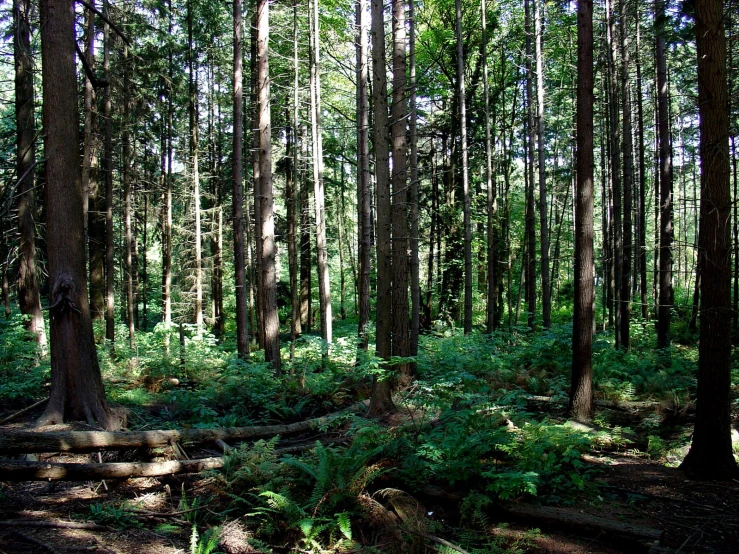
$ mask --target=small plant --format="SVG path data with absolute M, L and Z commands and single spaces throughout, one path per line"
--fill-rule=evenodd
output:
M 90 507 L 91 515 L 91 519 L 101 524 L 108 525 L 121 529 L 133 527 L 137 528 L 142 526 L 141 522 L 137 519 L 134 513 L 120 506 L 116 506 L 112 504 L 94 503 Z
M 220 535 L 220 527 L 209 528 L 202 536 L 198 534 L 197 526 L 193 524 L 190 541 L 190 554 L 217 554 L 218 543 Z

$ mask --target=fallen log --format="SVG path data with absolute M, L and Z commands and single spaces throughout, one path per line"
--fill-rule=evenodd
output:
M 630 401 L 594 400 L 595 407 L 608 409 L 616 411 L 624 411 L 657 409 L 666 405 L 664 401 Z M 566 405 L 567 399 L 559 399 L 549 396 L 529 395 L 524 398 L 530 402 L 548 403 Z M 683 407 L 686 413 L 695 413 L 695 403 L 689 403 Z
M 328 424 L 339 415 L 358 412 L 366 408 L 366 402 L 359 402 L 346 410 L 313 419 L 287 424 L 207 429 L 161 430 L 122 432 L 94 431 L 61 431 L 47 432 L 31 430 L 7 430 L 0 432 L 0 451 L 5 455 L 28 453 L 57 452 L 89 452 L 138 448 L 156 448 L 176 443 L 185 444 L 199 444 L 219 441 L 237 441 L 298 433 Z
M 45 528 L 75 529 L 78 530 L 102 530 L 100 531 L 112 530 L 109 527 L 89 522 L 60 521 L 56 520 L 38 520 L 19 519 L 15 520 L 10 520 L 0 521 L 0 527 L 15 527 L 20 526 L 24 527 Z
M 123 463 L 86 463 L 82 464 L 72 463 L 25 462 L 21 461 L 7 462 L 0 462 L 0 473 L 3 481 L 61 480 L 74 481 L 79 481 L 141 477 L 152 477 L 184 473 L 196 473 L 209 469 L 216 469 L 224 466 L 224 457 L 215 457 L 193 460 L 179 461 L 178 460 L 154 463 L 129 462 Z

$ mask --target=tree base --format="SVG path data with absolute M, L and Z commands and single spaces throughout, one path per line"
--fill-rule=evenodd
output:
M 739 468 L 732 454 L 725 456 L 715 456 L 698 453 L 692 449 L 688 454 L 679 467 L 689 479 L 703 481 L 726 481 L 735 479 L 739 479 Z

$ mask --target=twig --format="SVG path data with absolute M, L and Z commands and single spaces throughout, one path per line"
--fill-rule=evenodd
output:
M 11 421 L 48 402 L 49 398 L 48 397 L 22 409 L 7 417 L 0 421 L 0 425 L 4 425 L 6 423 Z
M 83 6 L 99 16 L 104 22 L 108 24 L 115 33 L 130 47 L 133 47 L 129 41 L 123 33 L 119 30 L 117 26 L 113 23 L 100 11 L 90 4 L 83 0 L 76 0 Z
M 190 509 L 172 512 L 158 512 L 138 510 L 125 510 L 131 514 L 149 517 L 173 517 L 203 509 L 203 507 L 196 507 Z

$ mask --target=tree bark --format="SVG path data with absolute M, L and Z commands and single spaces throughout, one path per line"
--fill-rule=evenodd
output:
M 657 347 L 664 350 L 670 346 L 670 327 L 671 311 L 674 300 L 674 294 L 672 286 L 672 254 L 673 224 L 672 173 L 672 149 L 669 133 L 668 89 L 665 44 L 665 0 L 655 0 L 655 19 L 658 119 L 657 132 L 659 148 L 660 202 L 659 285 L 658 329 Z
M 196 55 L 193 37 L 193 13 L 192 0 L 188 0 L 187 7 L 188 45 L 188 82 L 189 102 L 188 106 L 189 118 L 189 151 L 190 157 L 194 212 L 194 249 L 195 261 L 194 278 L 195 296 L 193 321 L 200 328 L 203 324 L 203 290 L 201 212 L 199 163 L 198 100 L 198 83 L 196 74 L 195 59 Z
M 368 43 L 367 0 L 357 0 L 356 8 L 357 38 L 357 148 L 358 160 L 357 167 L 357 188 L 359 260 L 358 306 L 358 349 L 368 350 L 368 343 L 370 316 L 370 285 L 371 257 L 370 227 L 371 211 L 370 207 L 369 130 L 368 65 Z
M 633 150 L 629 72 L 630 68 L 629 43 L 627 28 L 627 14 L 624 0 L 619 0 L 620 22 L 620 35 L 622 60 L 621 69 L 621 95 L 623 118 L 623 244 L 621 292 L 621 325 L 620 332 L 622 348 L 628 351 L 630 347 L 631 289 L 632 241 L 632 198 L 633 176 Z
M 486 333 L 491 333 L 495 330 L 496 318 L 496 293 L 497 281 L 495 221 L 497 213 L 497 198 L 493 174 L 492 152 L 493 148 L 491 132 L 489 86 L 488 88 L 487 37 L 487 0 L 481 0 L 482 28 L 482 41 L 481 52 L 483 67 L 483 91 L 484 101 L 486 168 L 485 177 L 486 182 L 487 204 L 486 249 L 487 261 L 486 314 Z
M 326 226 L 324 181 L 323 146 L 321 123 L 321 114 L 320 51 L 320 26 L 318 4 L 318 0 L 312 0 L 311 59 L 310 75 L 311 79 L 311 116 L 315 222 L 316 234 L 316 255 L 319 291 L 319 304 L 321 335 L 322 339 L 330 345 L 332 341 L 332 313 L 326 237 Z
M 21 313 L 29 317 L 25 322 L 26 329 L 34 333 L 42 355 L 46 352 L 47 341 L 41 304 L 38 277 L 36 266 L 35 224 L 36 210 L 34 189 L 35 183 L 33 168 L 35 164 L 34 101 L 33 74 L 33 63 L 30 40 L 31 34 L 29 18 L 30 0 L 14 0 L 13 9 L 15 76 L 15 112 L 16 134 L 16 175 L 20 180 L 18 184 L 19 265 L 18 272 L 18 302 Z
M 262 293 L 264 316 L 264 338 L 265 362 L 271 363 L 276 373 L 280 374 L 281 368 L 279 333 L 279 323 L 276 300 L 276 277 L 275 258 L 276 252 L 274 224 L 274 207 L 271 160 L 271 124 L 269 58 L 269 0 L 257 0 L 257 63 L 259 146 L 259 173 L 261 200 L 260 204 L 261 220 L 262 251 L 261 252 L 263 288 Z
M 384 25 L 384 9 L 382 0 L 371 0 L 372 77 L 372 98 L 374 118 L 373 136 L 375 159 L 376 207 L 377 290 L 376 295 L 376 356 L 385 361 L 389 361 L 392 352 L 391 333 L 392 318 L 391 305 L 392 276 L 391 257 L 391 208 L 390 187 L 386 61 Z M 368 416 L 377 416 L 395 408 L 391 396 L 392 381 L 389 377 L 381 379 L 374 375 Z
M 301 322 L 304 332 L 310 333 L 312 328 L 313 311 L 312 306 L 312 274 L 311 267 L 312 263 L 311 244 L 310 189 L 306 176 L 307 172 L 303 168 L 300 183 L 300 304 Z M 307 127 L 303 124 L 301 134 L 302 138 L 301 143 L 303 161 L 308 159 L 307 150 Z
M 470 210 L 469 165 L 468 156 L 466 99 L 464 75 L 464 53 L 462 37 L 462 23 L 461 0 L 455 0 L 457 55 L 457 66 L 456 71 L 458 100 L 460 119 L 460 133 L 462 164 L 463 218 L 464 223 L 464 315 L 463 326 L 465 335 L 472 331 L 472 244 Z
M 106 309 L 105 321 L 106 325 L 106 339 L 113 345 L 115 340 L 115 314 L 114 297 L 115 293 L 114 280 L 114 261 L 113 192 L 113 170 L 112 117 L 111 85 L 104 88 L 103 113 L 105 123 L 104 140 L 105 205 L 105 245 Z M 104 26 L 104 73 L 106 81 L 110 82 L 110 30 L 107 22 Z M 108 15 L 108 1 L 104 0 L 104 14 Z
M 575 211 L 575 283 L 573 329 L 573 362 L 568 413 L 577 421 L 590 421 L 593 416 L 592 352 L 593 312 L 593 220 L 594 202 L 593 107 L 594 103 L 593 82 L 593 0 L 578 0 L 577 17 L 578 32 L 577 85 L 577 161 Z
M 234 127 L 232 149 L 233 164 L 232 173 L 232 210 L 234 241 L 234 268 L 236 311 L 236 329 L 237 351 L 240 358 L 247 359 L 249 355 L 249 330 L 246 279 L 246 250 L 244 235 L 243 161 L 243 67 L 242 20 L 242 0 L 233 0 L 233 123 Z
M 411 313 L 410 336 L 410 356 L 417 356 L 420 327 L 420 304 L 421 300 L 420 281 L 419 232 L 419 183 L 418 160 L 417 105 L 416 82 L 415 25 L 415 0 L 409 0 L 408 26 L 409 30 L 409 72 L 410 76 L 409 89 L 410 100 L 409 105 L 410 114 L 409 123 L 410 157 L 410 243 Z M 415 364 L 410 368 L 415 372 Z
M 538 0 L 533 0 L 536 41 L 536 69 L 537 91 L 537 108 L 536 112 L 539 190 L 539 200 L 541 247 L 542 312 L 543 326 L 547 330 L 551 325 L 551 290 L 549 252 L 549 228 L 547 214 L 548 207 L 547 198 L 545 152 L 544 95 L 545 97 L 544 84 L 543 50 L 542 11 L 545 3 Z
M 408 253 L 409 240 L 408 207 L 407 150 L 407 140 L 406 123 L 407 118 L 406 95 L 406 44 L 405 13 L 406 5 L 404 0 L 392 0 L 392 15 L 392 62 L 393 76 L 391 114 L 392 168 L 391 180 L 392 184 L 391 206 L 392 228 L 391 250 L 392 260 L 392 356 L 406 357 L 410 355 L 409 332 L 408 281 L 409 274 Z M 412 379 L 409 365 L 403 362 L 397 368 L 406 384 Z
M 51 352 L 51 387 L 49 403 L 38 424 L 58 423 L 70 419 L 79 419 L 108 428 L 113 422 L 108 409 L 97 359 L 89 308 L 86 278 L 83 209 L 78 144 L 77 84 L 74 52 L 75 48 L 74 3 L 70 0 L 42 0 L 40 5 L 43 79 L 43 124 L 45 132 L 47 231 L 49 278 L 51 286 L 50 308 Z
M 134 348 L 135 325 L 134 280 L 132 214 L 132 192 L 131 173 L 132 167 L 131 134 L 130 130 L 131 122 L 131 106 L 130 59 L 128 46 L 124 44 L 123 65 L 123 111 L 122 116 L 123 166 L 122 176 L 124 192 L 125 277 L 126 281 L 126 316 L 128 329 L 129 347 Z
M 638 145 L 639 181 L 638 192 L 639 196 L 638 225 L 639 230 L 638 239 L 638 249 L 637 256 L 638 260 L 641 308 L 641 318 L 647 320 L 649 316 L 647 288 L 646 227 L 647 223 L 646 214 L 646 169 L 644 130 L 643 90 L 641 62 L 641 24 L 639 4 L 635 3 L 636 15 L 636 47 L 635 54 L 636 76 L 638 135 Z
M 701 185 L 700 252 L 704 269 L 701 287 L 701 310 L 696 419 L 691 448 L 680 467 L 690 476 L 701 479 L 718 480 L 737 479 L 739 472 L 732 450 L 730 410 L 731 364 L 730 302 L 731 298 L 731 209 L 729 147 L 729 123 L 723 2 L 719 0 L 707 0 L 696 3 L 696 24 L 700 129 Z

